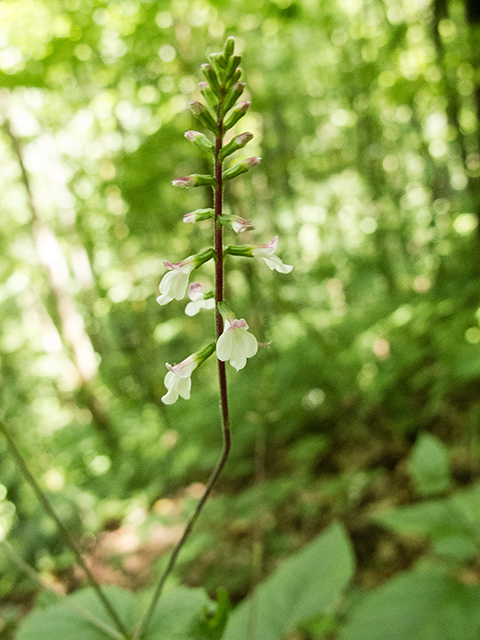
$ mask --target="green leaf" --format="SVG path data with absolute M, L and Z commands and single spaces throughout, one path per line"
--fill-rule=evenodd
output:
M 480 633 L 480 588 L 466 586 L 449 577 L 435 573 L 409 572 L 393 579 L 364 599 L 353 611 L 350 619 L 340 633 L 339 640 L 477 640 Z
M 409 462 L 409 471 L 411 476 L 417 487 L 418 492 L 422 495 L 429 495 L 439 493 L 445 491 L 450 488 L 451 484 L 448 455 L 446 447 L 435 437 L 427 433 L 424 433 L 419 436 L 415 445 L 412 450 Z
M 384 526 L 402 534 L 424 536 L 430 536 L 438 539 L 458 535 L 470 535 L 470 525 L 463 515 L 448 499 L 425 502 L 396 508 L 386 513 L 374 516 L 374 520 Z
M 294 630 L 301 623 L 321 614 L 331 612 L 338 602 L 343 590 L 353 575 L 354 567 L 354 558 L 350 542 L 343 527 L 339 523 L 334 523 L 311 543 L 284 563 L 279 569 L 258 587 L 253 597 L 246 600 L 231 615 L 223 640 L 238 640 L 246 637 L 250 616 L 253 611 L 255 630 L 254 637 L 258 640 L 280 640 L 286 634 Z
M 102 640 L 111 639 L 112 635 L 100 629 L 67 606 L 64 601 L 44 609 L 36 609 L 24 619 L 17 633 L 16 640 L 52 640 L 56 639 L 81 640 Z M 132 629 L 139 616 L 139 610 L 133 594 L 114 586 L 106 586 L 103 590 L 127 629 Z M 92 588 L 88 588 L 77 592 L 67 598 L 75 606 L 80 607 L 88 613 L 94 616 L 109 627 L 114 627 L 113 621 Z
M 170 592 L 165 593 L 161 598 L 145 633 L 141 635 L 142 640 L 191 640 L 193 629 L 197 620 L 205 615 L 205 608 L 210 609 L 212 603 L 203 589 L 181 587 Z
M 478 545 L 474 543 L 471 539 L 463 535 L 455 535 L 441 538 L 435 541 L 433 547 L 436 554 L 442 556 L 456 560 L 460 562 L 464 562 L 477 556 L 478 552 Z

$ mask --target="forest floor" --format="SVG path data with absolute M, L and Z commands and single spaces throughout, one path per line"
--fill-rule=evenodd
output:
M 179 577 L 183 583 L 192 586 L 204 585 L 213 595 L 219 583 L 227 587 L 234 602 L 241 600 L 257 581 L 268 574 L 284 559 L 322 531 L 334 519 L 340 520 L 349 532 L 357 562 L 354 585 L 372 589 L 412 565 L 430 549 L 425 539 L 397 535 L 375 523 L 374 515 L 398 505 L 413 503 L 417 500 L 415 489 L 408 473 L 408 459 L 412 443 L 408 438 L 387 433 L 364 433 L 360 436 L 338 440 L 321 453 L 309 459 L 307 467 L 301 465 L 288 476 L 289 450 L 277 450 L 273 459 L 262 461 L 260 472 L 250 485 L 227 479 L 220 482 L 210 504 L 200 519 L 196 531 L 200 543 L 186 548 L 179 565 Z M 173 495 L 156 500 L 149 513 L 139 513 L 136 524 L 111 523 L 85 547 L 85 559 L 100 584 L 114 584 L 136 591 L 146 587 L 152 577 L 152 570 L 160 557 L 162 563 L 181 536 L 188 515 L 203 491 L 204 484 L 193 483 Z M 37 595 L 34 591 L 20 599 L 8 599 L 0 604 L 0 639 L 11 640 L 15 624 L 31 607 Z M 451 463 L 452 477 L 457 487 L 468 485 L 478 476 L 478 463 L 469 446 L 459 445 L 452 448 Z M 74 567 L 61 573 L 50 576 L 52 584 L 61 592 L 70 593 L 84 582 L 80 570 Z M 469 568 L 469 582 L 480 582 L 480 564 Z

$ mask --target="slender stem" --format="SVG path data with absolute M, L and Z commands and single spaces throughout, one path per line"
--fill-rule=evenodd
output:
M 46 512 L 55 522 L 62 537 L 74 554 L 80 566 L 86 574 L 88 581 L 95 591 L 115 625 L 120 632 L 123 638 L 130 640 L 131 637 L 126 628 L 85 562 L 79 548 L 66 527 L 62 522 L 50 504 L 41 488 L 30 471 L 22 455 L 18 449 L 13 438 L 5 425 L 0 421 L 0 430 L 6 438 L 9 448 L 16 460 L 25 479 L 30 485 L 34 491 L 39 501 Z
M 209 479 L 204 492 L 193 514 L 188 521 L 181 539 L 175 546 L 165 569 L 156 588 L 149 607 L 142 619 L 138 623 L 134 631 L 132 640 L 137 640 L 140 636 L 149 626 L 166 581 L 173 569 L 180 552 L 191 532 L 212 490 L 227 461 L 231 445 L 225 363 L 217 359 L 218 363 L 223 442 L 223 448 L 220 460 Z M 215 268 L 215 290 L 216 312 L 215 323 L 217 340 L 223 332 L 223 320 L 217 306 L 223 299 L 224 278 L 222 225 L 218 221 L 218 217 L 222 214 L 223 196 L 222 161 L 219 156 L 223 143 L 223 118 L 221 114 L 222 101 L 219 103 L 217 117 L 218 133 L 216 137 L 214 173 L 218 185 L 214 193 L 214 234 L 215 248 L 218 258 Z

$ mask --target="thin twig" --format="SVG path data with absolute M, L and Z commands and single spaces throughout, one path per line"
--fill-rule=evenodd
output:
M 13 563 L 15 563 L 19 569 L 26 573 L 31 579 L 44 589 L 54 594 L 60 601 L 65 606 L 116 640 L 124 640 L 124 636 L 108 624 L 89 611 L 78 605 L 67 596 L 53 588 L 49 583 L 19 556 L 9 543 L 5 541 L 0 541 L 0 545 Z
M 75 541 L 50 504 L 41 488 L 30 471 L 26 462 L 17 447 L 14 440 L 6 426 L 0 420 L 0 430 L 6 438 L 9 448 L 16 460 L 25 479 L 30 485 L 34 491 L 39 501 L 46 512 L 55 522 L 64 541 L 73 552 L 80 566 L 85 573 L 88 581 L 95 591 L 123 638 L 130 640 L 131 637 L 126 628 L 87 565 Z

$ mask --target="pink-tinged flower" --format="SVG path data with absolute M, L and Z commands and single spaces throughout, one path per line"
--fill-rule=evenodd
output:
M 169 271 L 163 278 L 159 286 L 159 290 L 161 295 L 156 298 L 157 302 L 161 305 L 165 305 L 174 299 L 179 300 L 183 299 L 185 295 L 188 283 L 189 276 L 192 270 L 196 267 L 195 256 L 191 256 L 180 262 L 175 264 L 164 260 L 164 265 Z
M 202 309 L 213 309 L 215 306 L 215 302 L 214 297 L 204 298 L 204 291 L 206 290 L 199 282 L 195 282 L 189 285 L 188 296 L 191 301 L 186 305 L 185 312 L 188 316 L 194 316 Z
M 281 273 L 291 273 L 293 266 L 284 264 L 278 257 L 274 255 L 278 245 L 278 236 L 276 236 L 268 243 L 263 245 L 259 245 L 251 250 L 254 257 L 261 257 L 271 270 L 275 270 Z
M 217 341 L 216 352 L 218 359 L 222 361 L 230 361 L 230 363 L 237 371 L 245 366 L 247 358 L 253 357 L 257 353 L 258 345 L 256 338 L 248 331 L 248 323 L 243 319 L 230 321 L 226 320 L 224 331 Z
M 195 211 L 188 213 L 183 216 L 183 222 L 188 223 L 203 221 L 212 218 L 214 214 L 214 211 L 211 207 L 206 209 L 199 209 Z
M 172 185 L 176 187 L 186 188 L 190 188 L 204 186 L 216 186 L 217 182 L 214 176 L 210 175 L 191 174 L 187 176 L 173 180 Z
M 231 224 L 234 231 L 238 233 L 254 229 L 254 227 L 251 220 L 245 219 L 239 216 L 232 216 Z
M 189 175 L 172 181 L 172 185 L 176 187 L 187 188 L 191 188 L 195 186 L 195 178 L 193 175 Z
M 165 404 L 174 404 L 180 395 L 184 399 L 190 399 L 191 381 L 191 374 L 200 363 L 194 354 L 190 356 L 180 363 L 174 365 L 166 364 L 167 369 L 169 370 L 165 377 L 164 382 L 167 392 L 161 399 Z
M 183 216 L 183 222 L 186 223 L 194 223 L 196 220 L 196 216 L 195 212 L 191 212 L 186 214 Z

